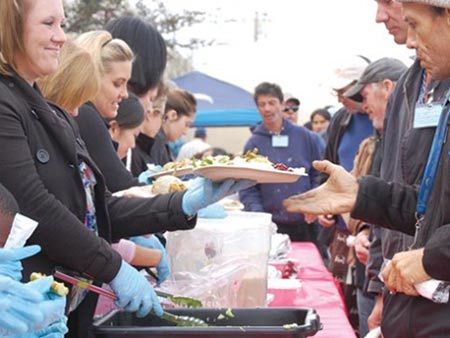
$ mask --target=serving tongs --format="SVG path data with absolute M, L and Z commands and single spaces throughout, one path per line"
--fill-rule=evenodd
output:
M 155 289 L 156 294 L 160 297 L 165 298 L 172 302 L 172 303 L 183 307 L 192 308 L 197 308 L 202 307 L 202 303 L 200 300 L 193 298 L 182 296 L 178 296 Z
M 176 295 L 155 289 L 156 294 L 160 297 L 167 299 L 176 305 L 189 308 L 198 308 L 203 306 L 201 301 L 197 299 L 189 297 L 182 296 Z M 159 281 L 158 276 L 149 268 L 142 269 L 147 273 L 143 275 L 148 279 L 146 280 L 152 281 L 153 278 L 158 284 Z
M 117 296 L 111 291 L 94 285 L 82 280 L 77 277 L 71 276 L 64 273 L 60 271 L 56 270 L 53 275 L 56 278 L 63 281 L 73 285 L 79 287 L 106 297 L 110 299 L 115 300 Z M 181 316 L 175 315 L 164 310 L 161 318 L 177 325 L 177 326 L 194 327 L 206 327 L 209 325 L 202 320 L 198 318 L 187 316 Z M 172 295 L 159 291 L 155 290 L 158 296 L 163 294 L 167 295 L 172 296 Z

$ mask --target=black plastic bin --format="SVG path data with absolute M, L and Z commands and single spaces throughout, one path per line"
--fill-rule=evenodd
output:
M 314 336 L 321 327 L 320 319 L 315 310 L 302 308 L 238 308 L 230 310 L 234 317 L 230 317 L 226 315 L 228 309 L 196 308 L 198 309 L 171 309 L 171 313 L 184 316 L 192 316 L 203 320 L 211 326 L 205 327 L 178 327 L 173 324 L 151 314 L 144 318 L 138 318 L 133 314 L 115 311 L 96 321 L 93 326 L 92 331 L 97 338 L 116 338 L 121 337 L 134 338 L 153 337 L 200 338 L 240 337 L 251 338 L 268 337 L 279 338 L 297 338 Z

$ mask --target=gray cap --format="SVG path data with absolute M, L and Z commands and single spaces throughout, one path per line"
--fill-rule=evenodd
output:
M 400 77 L 407 69 L 406 65 L 398 59 L 390 58 L 382 58 L 378 60 L 373 62 L 367 66 L 360 78 L 351 88 L 344 93 L 344 96 L 351 98 L 359 94 L 366 84 L 375 83 L 388 79 L 392 81 L 397 81 Z
M 403 2 L 410 2 L 421 3 L 421 4 L 433 6 L 445 8 L 450 8 L 450 0 L 398 0 L 396 1 Z

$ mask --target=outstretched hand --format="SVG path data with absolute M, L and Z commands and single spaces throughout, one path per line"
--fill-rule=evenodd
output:
M 314 189 L 299 195 L 294 195 L 283 201 L 284 205 L 288 211 L 293 212 L 310 214 L 314 215 L 339 214 L 350 212 L 353 208 L 355 204 L 359 186 L 356 178 L 342 167 L 325 160 L 326 161 L 314 161 L 313 165 L 315 169 L 328 175 L 329 177 L 325 183 Z

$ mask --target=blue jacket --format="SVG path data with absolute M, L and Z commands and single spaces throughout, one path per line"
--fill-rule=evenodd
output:
M 311 189 L 318 185 L 318 172 L 312 168 L 312 161 L 321 159 L 324 146 L 323 139 L 318 135 L 310 131 L 303 127 L 295 125 L 288 121 L 284 121 L 283 128 L 280 134 L 289 136 L 289 142 L 288 147 L 272 147 L 272 138 L 273 134 L 261 124 L 257 125 L 253 130 L 253 134 L 247 142 L 245 146 L 244 151 L 252 149 L 256 147 L 261 155 L 268 156 L 269 160 L 274 163 L 283 163 L 290 167 L 304 167 L 309 176 L 300 178 L 297 182 L 286 184 L 259 184 L 253 187 L 240 192 L 240 198 L 247 211 L 264 211 L 272 214 L 272 220 L 278 224 L 299 224 L 304 223 L 304 216 L 301 214 L 287 212 L 282 203 L 283 200 L 293 195 L 302 193 Z

